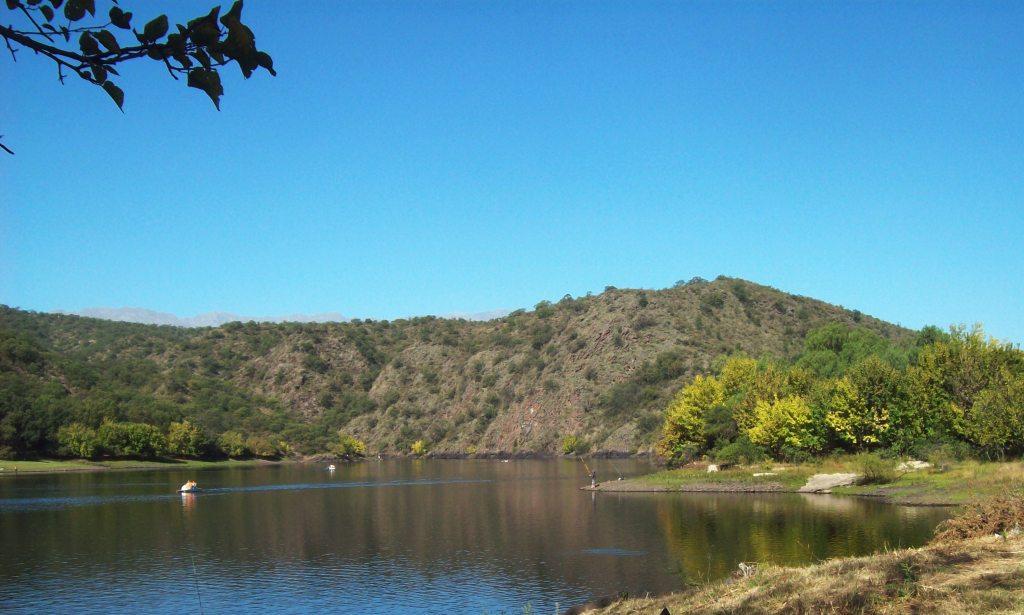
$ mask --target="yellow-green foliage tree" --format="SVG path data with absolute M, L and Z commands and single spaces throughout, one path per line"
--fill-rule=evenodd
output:
M 722 366 L 718 378 L 722 386 L 724 396 L 732 411 L 733 418 L 741 429 L 748 429 L 754 425 L 754 411 L 758 401 L 771 400 L 789 395 L 805 395 L 810 389 L 814 376 L 807 370 L 799 368 L 784 369 L 770 362 L 761 362 L 745 356 L 730 357 Z
M 825 421 L 837 439 L 848 447 L 857 450 L 877 445 L 888 428 L 888 410 L 883 407 L 871 407 L 847 376 L 831 382 L 826 408 Z
M 168 443 L 168 451 L 171 455 L 183 457 L 198 457 L 203 453 L 204 438 L 201 430 L 186 420 L 181 422 L 172 422 L 169 427 L 167 439 Z
M 754 414 L 755 424 L 747 430 L 747 435 L 753 443 L 764 447 L 776 455 L 797 451 L 814 452 L 820 447 L 820 439 L 815 430 L 813 412 L 806 400 L 798 396 L 790 396 L 770 401 L 760 400 L 756 405 Z
M 88 459 L 97 456 L 100 451 L 100 444 L 95 430 L 78 423 L 72 423 L 61 427 L 58 431 L 57 437 L 62 453 L 69 456 Z
M 679 460 L 703 446 L 704 442 L 704 416 L 712 408 L 724 402 L 725 398 L 722 385 L 715 377 L 698 375 L 694 380 L 679 391 L 668 406 L 661 439 L 658 445 L 659 454 L 672 461 Z

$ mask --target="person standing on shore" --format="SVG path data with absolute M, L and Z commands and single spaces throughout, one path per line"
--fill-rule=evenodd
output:
M 597 475 L 596 470 L 592 470 L 590 473 L 591 486 L 592 488 L 596 488 L 597 484 Z

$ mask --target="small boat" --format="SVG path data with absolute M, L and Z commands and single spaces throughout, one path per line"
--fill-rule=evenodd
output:
M 336 466 L 334 464 L 330 464 L 327 469 L 332 472 L 336 470 Z
M 181 488 L 177 491 L 180 493 L 191 493 L 199 491 L 196 481 L 192 480 L 189 480 L 181 486 Z

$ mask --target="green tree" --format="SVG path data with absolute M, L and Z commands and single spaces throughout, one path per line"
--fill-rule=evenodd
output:
M 852 450 L 856 450 L 878 444 L 882 434 L 888 427 L 888 412 L 884 409 L 872 409 L 847 377 L 832 381 L 826 404 L 825 421 L 838 440 Z
M 155 426 L 142 423 L 105 421 L 97 431 L 100 447 L 111 456 L 135 458 L 153 458 L 163 455 L 167 449 L 167 441 L 163 433 Z
M 245 437 L 237 431 L 229 430 L 220 434 L 217 439 L 217 445 L 226 456 L 233 458 L 242 458 L 250 456 L 251 453 L 246 444 Z
M 1024 451 L 1024 377 L 1012 375 L 1004 372 L 1002 380 L 979 393 L 964 421 L 964 429 L 970 440 L 979 446 L 990 456 L 1002 457 L 1006 454 L 1018 454 Z
M 186 457 L 199 457 L 203 452 L 205 441 L 202 431 L 191 423 L 186 420 L 181 422 L 171 422 L 168 431 L 168 450 L 171 455 Z
M 100 443 L 96 431 L 79 423 L 71 423 L 60 428 L 57 435 L 57 439 L 63 453 L 72 457 L 91 459 L 97 457 L 100 451 Z

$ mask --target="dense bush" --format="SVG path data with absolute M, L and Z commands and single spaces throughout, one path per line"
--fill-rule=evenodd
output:
M 97 456 L 101 449 L 99 440 L 96 431 L 79 423 L 72 423 L 59 429 L 57 438 L 62 454 L 72 457 L 91 459 Z
M 366 446 L 364 442 L 353 437 L 344 432 L 338 432 L 338 442 L 334 451 L 339 456 L 347 458 L 362 457 L 366 455 Z
M 581 452 L 582 442 L 578 436 L 570 434 L 563 437 L 561 442 L 562 454 L 569 455 Z
M 104 421 L 97 431 L 98 442 L 102 451 L 111 456 L 133 458 L 154 458 L 164 455 L 167 451 L 167 438 L 157 426 L 141 423 Z
M 874 453 L 861 453 L 854 458 L 854 465 L 862 476 L 860 480 L 865 484 L 877 484 L 890 483 L 898 478 L 899 474 L 895 468 L 896 464 L 893 459 L 884 458 Z

